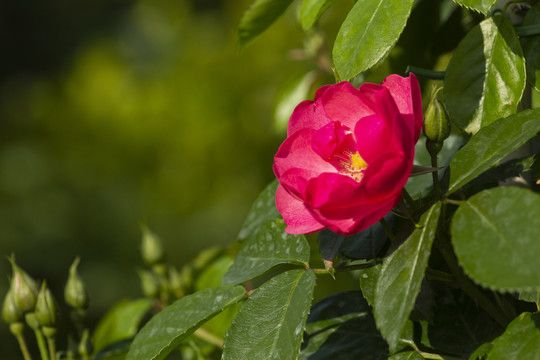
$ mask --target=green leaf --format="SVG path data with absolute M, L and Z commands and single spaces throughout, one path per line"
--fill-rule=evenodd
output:
M 533 36 L 522 38 L 522 45 L 524 54 L 526 61 L 526 66 L 528 81 L 536 90 L 540 92 L 540 36 Z M 528 11 L 522 25 L 526 26 L 531 25 L 536 25 L 540 24 L 540 5 L 536 5 Z
M 297 359 L 299 353 L 316 278 L 312 270 L 297 269 L 284 272 L 274 277 L 264 284 L 253 293 L 243 305 L 228 331 L 225 339 L 222 360 L 253 359 L 261 360 L 270 359 L 290 360 Z
M 377 64 L 391 49 L 395 44 L 404 28 L 411 11 L 413 0 L 363 0 L 356 3 L 347 16 L 340 29 L 333 48 L 333 59 L 339 77 L 344 80 L 349 80 Z
M 495 4 L 497 0 L 454 0 L 454 2 L 460 5 L 470 9 L 476 10 L 484 14 L 487 14 L 488 10 Z
M 238 240 L 243 240 L 254 233 L 262 222 L 268 219 L 275 219 L 280 217 L 280 214 L 275 205 L 275 196 L 279 183 L 276 179 L 265 188 L 257 198 L 252 206 L 242 227 L 238 236 Z
M 311 71 L 296 79 L 294 79 L 280 95 L 275 108 L 274 115 L 274 121 L 276 129 L 280 132 L 285 132 L 289 121 L 289 119 L 295 108 L 300 102 L 306 99 L 311 87 L 317 78 L 317 74 L 315 71 Z
M 303 0 L 300 15 L 302 27 L 306 30 L 311 28 L 313 25 L 320 17 L 336 0 Z
M 374 313 L 377 326 L 393 351 L 397 347 L 400 335 L 414 306 L 416 298 L 420 290 L 436 230 L 441 207 L 440 203 L 435 203 L 421 218 L 419 223 L 424 227 L 415 230 L 406 242 L 402 245 L 384 261 L 377 283 L 375 294 Z
M 362 291 L 364 297 L 372 307 L 375 302 L 375 292 L 382 265 L 379 265 L 368 268 L 359 270 L 359 277 L 360 287 Z
M 256 0 L 242 16 L 238 29 L 238 44 L 240 48 L 244 47 L 246 45 L 256 37 L 266 30 L 276 20 L 281 16 L 292 2 L 292 0 Z
M 488 360 L 498 360 L 519 359 L 536 360 L 540 359 L 540 313 L 531 314 L 529 313 L 522 313 L 509 324 L 505 332 L 499 337 L 493 341 L 493 348 L 488 355 Z
M 527 110 L 501 119 L 482 129 L 474 136 L 469 141 L 466 145 L 455 154 L 450 163 L 450 177 L 449 194 L 458 189 L 486 170 L 495 165 L 508 154 L 518 148 L 540 131 L 540 109 Z
M 519 292 L 519 300 L 530 302 L 533 302 L 537 304 L 537 307 L 540 303 L 540 287 L 539 289 L 527 290 Z
M 313 306 L 307 322 L 306 331 L 299 360 L 325 360 L 386 359 L 388 355 L 388 346 L 377 329 L 369 306 L 359 291 L 350 291 L 332 295 L 323 299 Z M 412 338 L 412 326 L 410 326 L 410 335 Z
M 123 300 L 114 305 L 99 322 L 92 335 L 92 343 L 96 351 L 101 350 L 110 345 L 119 341 L 131 338 L 136 334 L 139 324 L 143 318 L 148 312 L 153 305 L 154 301 L 150 299 L 139 299 L 135 300 Z
M 422 360 L 424 359 L 420 354 L 415 351 L 405 351 L 407 352 L 402 352 L 391 356 L 387 359 L 390 360 Z
M 538 239 L 538 228 L 532 224 L 537 224 L 540 217 L 540 195 L 536 194 L 529 190 L 516 187 L 499 187 L 483 191 L 473 196 L 461 204 L 454 215 L 451 226 L 452 240 L 457 257 L 466 274 L 479 284 L 494 289 L 513 291 L 540 288 L 540 263 L 537 258 L 540 251 L 540 243 Z
M 232 264 L 234 260 L 230 254 L 224 254 L 206 265 L 195 281 L 195 290 L 198 291 L 203 289 L 217 286 L 221 284 L 222 279 Z
M 227 307 L 240 301 L 245 295 L 245 289 L 240 286 L 218 286 L 194 293 L 178 300 L 154 316 L 141 330 L 136 336 L 131 346 L 126 359 L 131 360 L 146 359 L 151 360 L 163 359 L 187 337 L 205 322 L 222 311 Z
M 286 226 L 282 219 L 268 220 L 263 223 L 255 233 L 247 238 L 243 247 L 238 254 L 233 265 L 229 268 L 222 281 L 223 284 L 238 284 L 252 279 L 262 274 L 272 268 L 280 264 L 296 264 L 304 267 L 308 267 L 310 253 L 310 249 L 304 235 L 295 235 L 287 234 L 284 230 Z
M 526 84 L 525 65 L 520 44 L 510 21 L 505 16 L 494 16 L 486 19 L 472 29 L 459 44 L 447 68 L 444 83 L 444 96 L 447 107 L 452 119 L 460 128 L 469 133 L 475 133 L 481 128 L 500 118 L 515 113 Z

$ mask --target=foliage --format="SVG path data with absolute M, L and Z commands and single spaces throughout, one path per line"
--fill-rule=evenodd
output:
M 327 82 L 333 71 L 335 80 L 348 80 L 355 84 L 382 79 L 392 72 L 404 74 L 403 58 L 421 80 L 424 94 L 441 94 L 428 86 L 443 87 L 442 96 L 436 100 L 449 111 L 437 112 L 451 121 L 453 134 L 418 142 L 415 162 L 431 168 L 413 197 L 404 189 L 402 198 L 391 214 L 361 233 L 345 237 L 325 229 L 316 237 L 288 234 L 273 200 L 278 182 L 272 182 L 255 201 L 238 236 L 239 241 L 225 249 L 207 250 L 178 270 L 160 260 L 140 272 L 147 299 L 119 303 L 102 320 L 90 339 L 101 348 L 92 353 L 96 358 L 157 359 L 176 356 L 182 359 L 218 358 L 227 359 L 538 359 L 540 346 L 539 312 L 540 295 L 538 228 L 540 216 L 540 144 L 540 111 L 531 94 L 538 89 L 539 3 L 534 0 L 524 23 L 512 23 L 492 1 L 477 0 L 359 1 L 336 24 L 326 20 L 340 11 L 333 1 L 255 0 L 241 19 L 238 31 L 239 46 L 244 47 L 272 25 L 291 6 L 299 6 L 299 25 L 306 30 L 305 46 L 300 57 L 311 61 L 311 68 L 292 82 L 279 99 L 280 114 L 299 96 Z M 336 283 L 351 273 L 356 278 L 356 291 L 325 291 L 317 295 L 316 283 L 331 275 Z M 413 51 L 426 35 L 430 40 L 424 51 Z M 86 356 L 84 335 L 79 338 L 79 355 Z M 142 321 L 152 305 L 155 312 L 148 322 Z M 337 34 L 334 42 L 324 40 L 324 33 Z M 19 324 L 18 316 L 28 308 L 7 317 Z M 4 308 L 13 309 L 9 295 Z M 447 28 L 458 29 L 448 36 Z

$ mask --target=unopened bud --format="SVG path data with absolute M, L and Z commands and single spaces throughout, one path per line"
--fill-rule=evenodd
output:
M 38 295 L 36 305 L 35 311 L 36 317 L 40 325 L 48 327 L 54 327 L 56 323 L 56 305 L 53 297 L 50 291 L 47 287 L 44 280 L 41 289 Z
M 159 292 L 160 286 L 159 281 L 155 275 L 151 272 L 146 270 L 139 270 L 138 273 L 141 280 L 141 288 L 143 293 L 146 297 L 153 298 L 157 298 Z
M 26 272 L 16 265 L 14 257 L 10 257 L 10 261 L 12 266 L 13 276 L 11 280 L 10 289 L 12 292 L 13 301 L 18 310 L 22 313 L 33 311 L 36 304 L 38 289 L 36 281 L 26 273 Z
M 438 88 L 433 91 L 430 102 L 426 110 L 424 120 L 424 133 L 427 139 L 434 143 L 441 143 L 450 135 L 451 127 L 448 114 L 441 99 L 442 93 L 442 88 Z
M 160 238 L 147 227 L 148 226 L 143 225 L 142 227 L 143 237 L 142 235 L 141 251 L 142 257 L 145 263 L 149 265 L 153 265 L 159 262 L 163 259 L 163 251 L 161 242 Z
M 182 278 L 180 274 L 176 268 L 171 266 L 169 269 L 169 283 L 171 290 L 175 296 L 178 299 L 184 296 L 184 292 Z
M 12 291 L 11 292 L 11 288 L 6 295 L 4 299 L 2 311 L 2 315 L 5 322 L 9 324 L 20 322 L 22 318 L 22 313 L 20 312 L 15 304 Z
M 69 270 L 69 277 L 67 283 L 65 287 L 64 295 L 66 303 L 75 309 L 86 309 L 88 306 L 88 297 L 84 283 L 78 274 L 77 269 L 80 259 L 77 257 L 71 266 Z

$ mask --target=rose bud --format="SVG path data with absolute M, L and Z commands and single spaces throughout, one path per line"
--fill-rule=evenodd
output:
M 427 143 L 426 145 L 430 154 L 435 151 L 435 154 L 439 152 L 443 141 L 450 135 L 451 129 L 451 125 L 448 114 L 441 98 L 442 88 L 439 88 L 433 91 L 430 102 L 425 112 L 424 125 L 424 133 L 427 139 Z
M 74 261 L 69 270 L 69 276 L 64 292 L 64 296 L 66 303 L 75 309 L 86 309 L 88 306 L 88 297 L 84 283 L 78 274 L 77 269 L 80 259 L 77 257 Z
M 161 241 L 158 236 L 151 231 L 146 226 L 142 226 L 143 235 L 142 240 L 141 247 L 141 251 L 142 257 L 145 263 L 149 265 L 153 265 L 159 262 L 163 259 L 163 251 Z
M 357 88 L 346 82 L 324 86 L 317 90 L 314 101 L 304 101 L 295 108 L 288 124 L 287 137 L 275 155 L 273 170 L 280 183 L 276 195 L 276 205 L 287 225 L 286 231 L 292 234 L 311 233 L 327 228 L 339 234 L 348 235 L 358 233 L 384 217 L 398 202 L 413 165 L 414 149 L 422 128 L 422 105 L 420 88 L 415 75 L 407 77 L 392 75 L 386 78 L 381 85 L 366 83 Z
M 56 323 L 56 305 L 54 300 L 50 291 L 47 287 L 45 280 L 42 284 L 42 286 L 37 298 L 36 306 L 35 311 L 36 318 L 40 325 L 48 327 L 54 327 Z
M 2 315 L 5 322 L 9 324 L 20 322 L 22 318 L 22 314 L 16 306 L 13 298 L 13 294 L 11 290 L 9 290 L 4 299 L 2 310 Z
M 18 310 L 22 313 L 33 311 L 35 307 L 38 290 L 36 281 L 26 273 L 26 272 L 16 265 L 14 258 L 13 256 L 10 260 L 12 266 L 13 276 L 11 280 L 10 289 L 12 291 L 13 301 Z

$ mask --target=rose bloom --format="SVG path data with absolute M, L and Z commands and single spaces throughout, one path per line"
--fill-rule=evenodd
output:
M 287 137 L 275 155 L 273 170 L 280 184 L 276 193 L 276 204 L 287 225 L 286 232 L 293 234 L 302 234 L 314 232 L 327 228 L 339 234 L 348 235 L 360 232 L 381 219 L 397 204 L 401 197 L 402 190 L 412 170 L 415 146 L 422 127 L 422 107 L 420 87 L 413 73 L 406 77 L 389 75 L 381 85 L 366 83 L 357 88 L 346 82 L 321 87 L 316 92 L 314 101 L 304 101 L 296 107 L 290 119 L 287 130 Z

